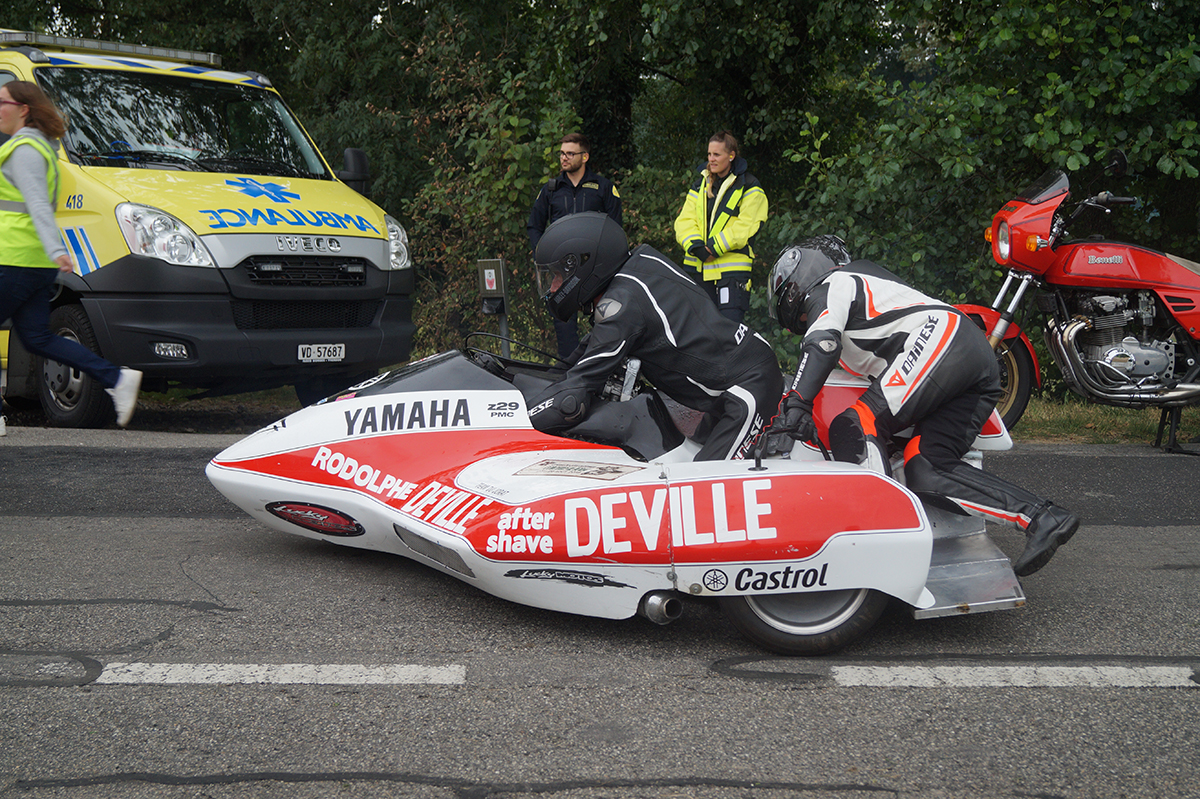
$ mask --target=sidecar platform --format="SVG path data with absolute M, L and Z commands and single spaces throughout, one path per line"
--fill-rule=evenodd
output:
M 913 617 L 920 619 L 1019 608 L 1025 605 L 1025 595 L 1008 558 L 987 535 L 985 521 L 976 517 L 961 515 L 926 503 L 925 508 L 935 535 L 926 587 L 935 597 L 934 605 L 926 608 L 912 608 Z

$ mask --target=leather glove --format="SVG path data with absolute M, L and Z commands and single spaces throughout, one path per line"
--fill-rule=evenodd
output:
M 772 431 L 786 433 L 795 440 L 801 442 L 815 440 L 817 431 L 812 415 L 813 409 L 813 402 L 804 399 L 798 394 L 794 392 L 788 392 L 781 400 L 778 413 L 772 425 Z

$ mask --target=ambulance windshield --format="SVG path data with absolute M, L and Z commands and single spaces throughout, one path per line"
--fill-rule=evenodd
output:
M 332 179 L 330 172 L 292 114 L 276 93 L 252 85 L 232 84 L 186 76 L 83 68 L 43 67 L 36 72 L 41 85 L 69 121 L 63 144 L 72 161 L 85 166 L 231 172 L 315 179 Z

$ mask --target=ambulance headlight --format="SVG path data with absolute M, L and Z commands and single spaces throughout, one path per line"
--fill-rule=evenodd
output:
M 394 270 L 412 269 L 412 263 L 409 251 L 409 244 L 407 234 L 403 227 L 397 220 L 390 216 L 385 216 L 389 242 L 389 261 L 388 268 Z
M 215 266 L 214 262 L 208 250 L 196 234 L 185 224 L 169 214 L 154 208 L 131 203 L 122 203 L 116 207 L 117 221 L 132 254 L 158 258 L 172 264 L 192 266 Z

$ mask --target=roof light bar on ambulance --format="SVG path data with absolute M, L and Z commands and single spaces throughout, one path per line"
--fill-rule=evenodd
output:
M 84 52 L 136 56 L 186 62 L 217 67 L 221 67 L 221 58 L 217 54 L 166 48 L 144 46 L 82 38 L 66 37 L 26 31 L 5 30 L 0 30 L 0 45 L 15 46 L 25 45 L 36 46 L 42 45 Z

